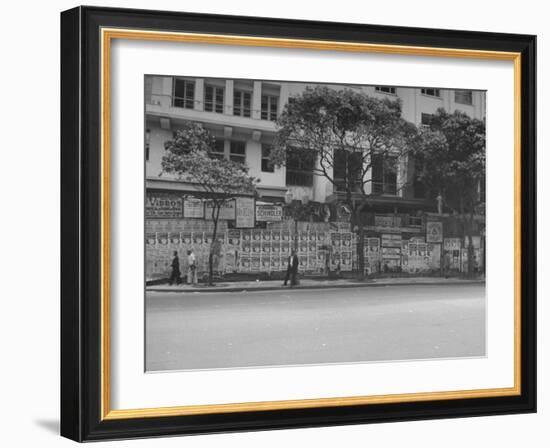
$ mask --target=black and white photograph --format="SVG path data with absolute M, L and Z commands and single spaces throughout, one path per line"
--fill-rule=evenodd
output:
M 487 347 L 485 187 L 487 91 L 415 86 L 330 84 L 260 79 L 228 79 L 156 74 L 144 77 L 145 275 L 145 371 L 153 372 L 486 357 Z

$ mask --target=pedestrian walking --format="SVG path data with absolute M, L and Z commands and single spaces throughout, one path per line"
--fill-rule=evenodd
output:
M 291 254 L 288 258 L 287 270 L 286 272 L 285 279 L 283 285 L 286 286 L 290 278 L 290 285 L 291 287 L 297 284 L 297 277 L 299 262 L 299 260 L 295 250 L 292 250 Z
M 193 250 L 188 250 L 188 273 L 187 275 L 188 279 L 188 284 L 196 285 L 197 283 L 197 279 L 196 258 L 194 253 Z
M 180 265 L 177 251 L 174 251 L 173 256 L 173 258 L 171 264 L 171 275 L 169 280 L 169 284 L 171 285 L 175 283 L 175 284 L 179 284 L 181 282 L 181 278 Z

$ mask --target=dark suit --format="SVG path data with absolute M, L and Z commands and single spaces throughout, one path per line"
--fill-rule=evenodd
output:
M 297 277 L 299 262 L 298 256 L 295 254 L 290 256 L 289 255 L 286 274 L 284 283 L 285 287 L 290 277 L 291 282 L 291 286 L 297 285 Z
M 171 266 L 172 269 L 170 278 L 169 283 L 171 285 L 174 283 L 179 284 L 180 282 L 180 275 L 181 275 L 179 262 L 179 258 L 175 255 L 172 261 Z

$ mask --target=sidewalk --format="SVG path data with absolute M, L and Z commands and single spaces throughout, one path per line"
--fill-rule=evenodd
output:
M 483 279 L 463 279 L 455 277 L 446 278 L 438 277 L 404 277 L 402 278 L 381 278 L 367 279 L 360 281 L 353 279 L 324 279 L 302 278 L 299 285 L 293 287 L 292 289 L 310 289 L 333 288 L 364 287 L 400 286 L 423 285 L 447 285 L 482 284 L 486 281 Z M 195 285 L 170 285 L 166 284 L 149 286 L 146 288 L 147 292 L 232 292 L 257 291 L 278 290 L 289 287 L 284 287 L 281 280 L 261 280 L 263 281 L 216 282 L 214 286 L 208 286 L 203 283 Z

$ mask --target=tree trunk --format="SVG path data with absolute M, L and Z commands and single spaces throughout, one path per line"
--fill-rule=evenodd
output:
M 294 229 L 293 248 L 294 250 L 297 254 L 298 248 L 298 221 L 296 215 L 294 218 Z
M 214 206 L 212 211 L 213 225 L 213 230 L 212 241 L 210 246 L 209 255 L 209 268 L 208 285 L 213 287 L 213 263 L 214 249 L 217 244 L 217 232 L 219 213 L 221 206 Z
M 362 222 L 358 222 L 358 235 L 357 246 L 358 268 L 359 272 L 358 273 L 358 279 L 362 281 L 365 277 L 364 249 L 364 243 L 365 239 L 364 230 Z
M 360 214 L 361 206 L 357 207 L 355 206 L 351 208 L 350 225 L 350 230 L 357 234 L 356 249 L 357 279 L 363 280 L 365 276 L 364 251 L 364 231 L 363 224 L 361 221 L 361 216 Z M 356 226 L 357 227 L 357 231 L 353 228 Z
M 473 230 L 474 216 L 473 212 L 470 213 L 470 218 L 468 226 L 468 277 L 472 277 L 474 269 L 474 251 L 472 234 Z

